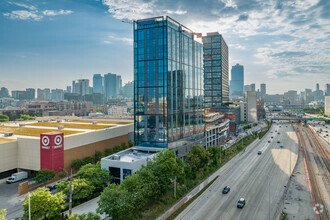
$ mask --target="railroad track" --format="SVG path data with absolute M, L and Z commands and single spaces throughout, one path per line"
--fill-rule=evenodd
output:
M 298 133 L 301 144 L 303 154 L 305 158 L 306 166 L 308 172 L 308 176 L 311 189 L 311 193 L 314 207 L 314 210 L 316 215 L 316 219 L 330 219 L 329 211 L 327 205 L 324 201 L 322 191 L 319 186 L 316 176 L 320 174 L 316 170 L 311 159 L 312 156 L 318 168 L 321 173 L 324 184 L 327 187 L 330 183 L 329 170 L 330 162 L 327 154 L 322 147 L 318 141 L 308 128 L 298 125 L 297 128 Z M 330 195 L 327 192 L 325 195 L 326 196 Z

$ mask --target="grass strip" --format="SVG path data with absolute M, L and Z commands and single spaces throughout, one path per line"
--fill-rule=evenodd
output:
M 168 220 L 172 220 L 174 219 L 185 209 L 196 199 L 206 190 L 208 189 L 208 187 L 220 176 L 218 176 L 215 178 L 209 183 L 199 192 L 192 198 L 185 203 L 170 216 L 166 219 Z

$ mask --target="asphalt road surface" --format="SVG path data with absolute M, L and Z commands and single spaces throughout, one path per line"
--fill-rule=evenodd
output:
M 285 124 L 276 125 L 276 123 L 257 145 L 246 149 L 245 153 L 239 156 L 234 158 L 220 169 L 220 177 L 199 197 L 182 212 L 176 219 L 222 219 L 226 220 L 237 219 L 263 219 L 274 219 L 283 198 L 283 194 L 290 175 L 290 154 L 291 156 L 291 171 L 293 170 L 297 160 L 298 144 L 298 139 L 291 125 Z M 237 203 L 240 198 L 246 199 L 246 206 L 242 209 L 237 208 Z M 222 190 L 227 184 L 231 189 L 228 194 L 222 194 Z M 259 150 L 263 151 L 261 155 L 256 154 Z M 285 147 L 280 148 L 281 144 Z M 272 142 L 268 143 L 269 139 Z

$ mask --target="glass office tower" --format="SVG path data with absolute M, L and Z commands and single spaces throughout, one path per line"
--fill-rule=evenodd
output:
M 222 36 L 217 31 L 212 33 L 207 33 L 207 36 L 203 36 L 204 60 L 204 76 L 205 108 L 216 108 L 221 106 L 229 101 L 229 95 L 228 72 L 228 47 Z
M 174 149 L 195 144 L 203 138 L 204 134 L 204 126 L 203 115 L 204 111 L 203 100 L 203 49 L 202 44 L 195 41 L 193 32 L 184 26 L 169 17 L 158 17 L 147 19 L 139 20 L 134 23 L 134 112 L 135 145 L 139 145 Z
M 230 90 L 230 94 L 231 98 L 243 98 L 244 96 L 244 69 L 243 65 L 236 64 L 235 66 L 232 66 L 231 73 Z

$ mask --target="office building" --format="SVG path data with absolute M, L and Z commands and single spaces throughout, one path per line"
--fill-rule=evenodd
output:
M 138 20 L 134 25 L 134 67 L 134 108 L 135 144 L 145 146 L 178 149 L 178 156 L 184 156 L 191 148 L 191 146 L 197 144 L 204 145 L 203 98 L 203 47 L 201 43 L 195 41 L 193 32 L 184 26 L 169 17 L 158 17 L 148 19 Z
M 99 93 L 103 94 L 103 76 L 102 78 L 101 74 L 94 74 L 93 77 L 93 93 Z
M 255 91 L 248 91 L 246 95 L 247 97 L 247 101 L 245 102 L 240 102 L 241 114 L 241 121 L 256 123 L 258 122 L 257 107 L 257 95 Z M 261 106 L 261 103 L 260 104 Z
M 76 93 L 76 89 L 75 86 L 76 82 L 74 80 L 72 83 L 72 93 Z
M 51 99 L 54 100 L 64 100 L 64 90 L 60 89 L 52 89 L 51 92 Z
M 330 84 L 325 84 L 324 89 L 324 95 L 326 96 L 330 96 Z
M 73 82 L 75 82 L 75 88 L 74 92 L 78 94 L 83 96 L 87 94 L 89 94 L 89 80 L 87 79 L 77 79 L 79 80 Z
M 231 71 L 230 90 L 230 97 L 233 98 L 243 98 L 244 96 L 244 69 L 243 65 L 236 64 L 234 67 L 233 65 Z
M 251 85 L 250 83 L 250 87 L 249 91 L 256 91 L 255 86 L 255 84 L 253 82 Z
M 244 85 L 244 94 L 248 91 L 250 91 L 250 85 Z
M 133 98 L 134 93 L 133 88 L 134 90 L 134 84 L 133 82 L 129 82 L 123 86 L 122 89 L 122 95 L 125 97 L 129 98 Z
M 262 83 L 261 85 L 260 83 L 260 97 L 264 99 L 266 95 L 266 84 Z
M 0 92 L 0 98 L 7 97 L 9 97 L 9 92 L 7 88 L 3 87 L 1 87 Z
M 203 42 L 204 76 L 204 98 L 205 108 L 214 108 L 222 106 L 224 104 L 229 102 L 229 95 L 228 72 L 228 47 L 225 41 L 222 36 L 217 31 L 212 33 L 207 33 L 207 35 L 203 37 Z
M 116 74 L 109 73 L 104 75 L 104 93 L 106 100 L 110 98 L 111 97 L 115 97 L 117 94 L 117 79 Z
M 49 88 L 44 88 L 46 89 L 37 89 L 37 99 L 40 100 L 50 100 L 51 98 L 51 92 Z
M 28 99 L 30 100 L 34 100 L 35 99 L 35 95 L 36 93 L 34 88 L 27 88 L 26 91 L 28 94 Z
M 67 86 L 66 91 L 66 93 L 71 93 L 71 86 Z
M 120 94 L 122 87 L 122 81 L 121 76 L 117 75 L 116 78 L 116 95 L 120 95 Z

